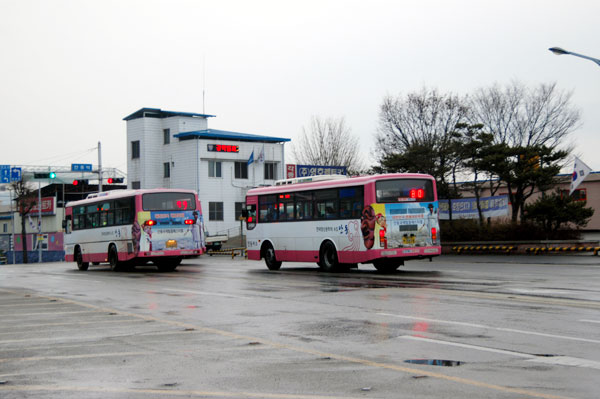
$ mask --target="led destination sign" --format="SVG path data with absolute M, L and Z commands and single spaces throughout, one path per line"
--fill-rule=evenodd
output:
M 210 144 L 209 144 L 207 146 L 207 150 L 210 152 L 221 152 L 234 153 L 238 153 L 239 151 L 239 146 L 233 145 Z

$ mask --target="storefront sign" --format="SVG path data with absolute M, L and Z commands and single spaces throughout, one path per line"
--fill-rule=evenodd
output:
M 55 205 L 56 197 L 45 197 L 41 199 L 42 206 L 41 209 L 41 214 L 44 215 L 54 215 L 56 214 Z M 37 203 L 36 204 L 31 210 L 29 214 L 35 216 L 39 213 L 38 208 L 39 210 Z M 37 198 L 34 200 L 37 202 Z
M 286 164 L 286 178 L 303 177 L 309 176 L 332 175 L 347 175 L 347 168 L 344 166 L 330 166 L 308 165 L 298 165 Z
M 207 150 L 210 152 L 219 152 L 234 153 L 238 153 L 239 151 L 239 146 L 233 145 L 210 144 L 209 144 L 207 146 Z

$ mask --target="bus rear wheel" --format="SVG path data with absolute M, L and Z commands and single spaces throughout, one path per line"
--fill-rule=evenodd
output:
M 331 272 L 336 271 L 340 269 L 340 265 L 338 261 L 337 253 L 336 249 L 334 245 L 331 241 L 326 241 L 321 248 L 319 265 L 321 269 L 326 272 Z
M 121 264 L 118 259 L 118 253 L 115 246 L 111 245 L 109 248 L 108 254 L 108 258 L 111 270 L 115 271 L 119 271 L 121 267 Z
M 75 251 L 75 259 L 79 270 L 84 271 L 88 270 L 89 264 L 89 262 L 84 262 L 81 250 L 78 246 Z
M 271 244 L 267 244 L 264 248 L 264 257 L 266 265 L 267 266 L 269 270 L 279 270 L 281 266 L 282 262 L 276 260 L 275 250 Z
M 375 260 L 373 264 L 376 269 L 380 272 L 385 273 L 392 273 L 396 271 L 400 266 L 404 265 L 404 261 L 400 260 L 384 259 L 377 259 L 379 260 Z
M 180 258 L 164 258 L 157 260 L 153 261 L 153 262 L 157 267 L 160 272 L 170 272 L 174 271 L 181 262 L 183 260 Z

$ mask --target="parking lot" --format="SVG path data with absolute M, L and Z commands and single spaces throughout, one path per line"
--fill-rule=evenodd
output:
M 379 274 L 370 266 L 343 273 L 322 273 L 312 264 L 284 264 L 279 272 L 268 271 L 263 263 L 228 257 L 205 257 L 184 262 L 174 273 L 159 273 L 151 267 L 116 273 L 103 264 L 81 273 L 71 262 L 0 266 L 0 396 L 4 398 L 146 398 L 171 397 L 258 398 L 395 398 L 400 397 L 597 398 L 596 382 L 600 367 L 600 279 L 600 263 L 596 257 L 562 256 L 513 257 L 443 256 L 432 261 L 413 261 L 393 274 Z

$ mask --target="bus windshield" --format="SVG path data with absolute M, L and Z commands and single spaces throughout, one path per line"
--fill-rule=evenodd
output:
M 162 193 L 150 193 L 142 195 L 142 206 L 144 211 L 158 211 L 181 210 L 195 210 L 195 204 L 194 195 L 190 193 L 183 193 L 166 192 Z
M 382 180 L 376 182 L 376 199 L 378 203 L 420 202 L 430 202 L 434 200 L 433 184 L 431 180 L 425 179 L 395 179 L 393 180 Z

